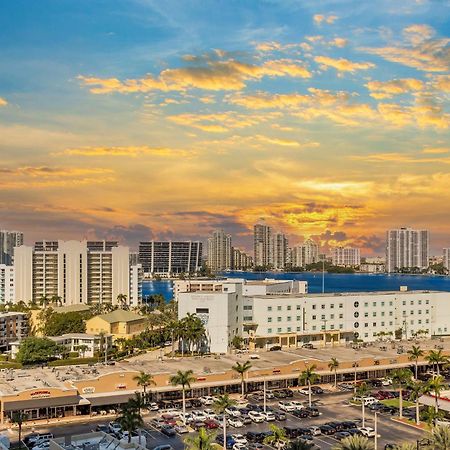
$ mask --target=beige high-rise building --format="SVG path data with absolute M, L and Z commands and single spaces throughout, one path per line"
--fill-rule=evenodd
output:
M 230 270 L 232 267 L 232 252 L 231 235 L 225 234 L 223 230 L 215 230 L 208 239 L 208 245 L 207 266 L 213 271 Z
M 233 248 L 233 262 L 232 266 L 233 270 L 245 270 L 249 269 L 253 267 L 253 258 L 250 256 L 245 252 L 237 248 Z
M 254 226 L 254 265 L 257 266 L 271 267 L 273 263 L 273 249 L 272 228 L 266 224 L 262 221 Z
M 117 242 L 101 241 L 41 241 L 35 243 L 34 248 L 26 246 L 17 247 L 14 265 L 15 275 L 16 301 L 37 302 L 44 297 L 48 298 L 59 297 L 61 305 L 108 303 L 117 304 L 117 297 L 122 294 L 126 296 L 128 305 L 137 306 L 140 302 L 142 297 L 139 297 L 142 271 L 130 265 L 130 256 L 128 247 L 118 246 Z
M 307 239 L 303 244 L 293 247 L 291 251 L 291 263 L 292 267 L 304 267 L 311 264 L 315 263 L 319 261 L 319 246 L 315 241 L 311 239 Z
M 3 264 L 0 264 L 0 305 L 3 305 L 7 303 L 14 303 L 15 296 L 14 271 L 14 267 Z
M 273 235 L 273 241 L 272 245 L 273 251 L 272 267 L 275 269 L 281 270 L 285 268 L 288 260 L 288 240 L 285 234 L 276 231 Z
M 351 247 L 336 247 L 331 250 L 332 258 L 332 265 L 337 266 L 350 267 L 359 266 L 361 261 L 360 254 L 360 249 Z
M 444 248 L 443 251 L 443 263 L 444 267 L 448 270 L 450 270 L 450 247 L 448 248 Z

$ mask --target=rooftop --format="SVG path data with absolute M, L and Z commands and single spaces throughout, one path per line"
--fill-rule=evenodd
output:
M 137 314 L 133 312 L 119 309 L 118 309 L 109 313 L 97 316 L 96 317 L 110 323 L 121 322 L 127 322 L 145 319 L 145 317 L 141 315 Z

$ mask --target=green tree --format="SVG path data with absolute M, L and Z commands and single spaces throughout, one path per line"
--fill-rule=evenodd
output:
M 243 398 L 245 394 L 245 374 L 249 371 L 252 366 L 253 365 L 249 362 L 251 361 L 247 361 L 243 363 L 238 362 L 234 365 L 232 366 L 232 370 L 239 374 L 241 379 L 241 394 Z
M 47 314 L 43 326 L 42 331 L 45 336 L 60 336 L 64 334 L 71 333 L 85 333 L 86 329 L 85 322 L 82 315 L 78 312 L 56 313 L 53 312 L 52 314 Z
M 13 424 L 14 423 L 18 425 L 18 436 L 19 444 L 21 443 L 22 439 L 22 429 L 23 423 L 27 421 L 28 417 L 29 416 L 21 411 L 17 411 L 12 414 L 11 420 Z
M 447 386 L 444 381 L 445 381 L 443 377 L 440 375 L 429 380 L 426 386 L 426 391 L 434 396 L 435 402 L 435 411 L 438 412 L 439 410 L 439 400 L 441 392 L 447 388 Z
M 415 443 L 410 443 L 404 442 L 406 443 L 402 443 L 395 446 L 395 450 L 416 450 L 417 448 L 417 444 Z
M 297 439 L 290 442 L 288 448 L 287 446 L 287 450 L 313 450 L 316 448 L 315 444 L 309 442 L 301 439 Z
M 355 392 L 356 396 L 361 397 L 362 418 L 362 426 L 365 426 L 365 398 L 369 393 L 370 391 L 368 386 L 367 383 L 363 382 L 357 386 Z
M 90 348 L 85 344 L 82 344 L 77 346 L 77 350 L 82 356 L 84 359 L 86 351 Z
M 355 435 L 346 438 L 341 441 L 338 445 L 333 448 L 333 450 L 373 450 L 374 446 L 372 442 L 370 442 L 368 438 L 361 436 Z
M 412 372 L 408 369 L 401 368 L 403 369 L 396 369 L 391 372 L 391 376 L 392 382 L 394 387 L 398 389 L 399 395 L 399 417 L 402 418 L 403 416 L 403 388 L 409 383 L 410 383 L 413 376 Z
M 410 399 L 415 402 L 416 416 L 416 424 L 419 425 L 420 423 L 420 405 L 419 400 L 422 395 L 423 394 L 427 391 L 427 387 L 421 382 L 419 381 L 409 382 L 408 387 L 411 391 L 411 394 Z
M 417 381 L 418 377 L 418 360 L 422 357 L 424 356 L 424 351 L 418 346 L 413 345 L 411 349 L 408 351 L 409 359 L 410 361 L 414 361 L 415 365 L 415 378 Z
M 121 415 L 117 418 L 117 422 L 119 423 L 122 428 L 122 430 L 128 432 L 128 442 L 131 443 L 131 437 L 133 432 L 136 432 L 138 428 L 143 426 L 144 422 L 139 410 L 139 408 L 136 408 L 136 403 L 132 398 L 124 407 L 121 412 Z
M 184 440 L 185 449 L 190 450 L 212 450 L 216 448 L 216 445 L 214 441 L 215 437 L 215 433 L 208 433 L 204 427 L 200 427 L 198 434 L 194 435 L 193 437 L 189 437 Z
M 244 340 L 241 336 L 237 335 L 235 335 L 231 341 L 231 344 L 235 349 L 240 350 L 242 347 Z
M 123 294 L 119 294 L 117 297 L 117 303 L 121 309 L 128 310 L 129 306 L 127 302 L 127 295 Z
M 271 434 L 264 439 L 263 443 L 267 445 L 274 447 L 279 450 L 284 445 L 288 442 L 288 438 L 287 438 L 285 430 L 275 425 L 270 424 L 270 428 Z
M 227 433 L 226 430 L 227 422 L 226 418 L 225 409 L 230 408 L 228 407 L 233 406 L 237 403 L 232 399 L 230 398 L 228 394 L 223 394 L 215 399 L 214 406 L 214 410 L 219 414 L 223 415 L 223 421 L 222 425 L 223 431 L 223 449 L 226 450 L 226 437 Z
M 312 398 L 311 385 L 315 383 L 319 380 L 319 376 L 318 375 L 315 371 L 317 366 L 313 364 L 314 365 L 308 366 L 307 366 L 305 370 L 300 373 L 299 378 L 299 382 L 304 385 L 306 384 L 308 387 L 308 402 L 310 408 L 312 405 Z
M 334 383 L 335 389 L 337 386 L 337 369 L 338 369 L 340 364 L 337 358 L 333 357 L 328 364 L 328 368 L 332 371 L 334 372 Z
M 431 443 L 431 448 L 434 450 L 450 450 L 450 427 L 444 426 L 435 426 L 432 430 L 430 435 Z
M 24 339 L 21 343 L 16 357 L 17 361 L 25 365 L 45 363 L 54 358 L 59 352 L 59 346 L 53 341 L 47 338 L 29 337 Z
M 440 373 L 440 366 L 448 362 L 448 357 L 444 356 L 441 349 L 437 350 L 430 350 L 428 354 L 425 358 L 429 364 L 433 365 L 433 371 L 434 369 L 439 377 Z
M 147 400 L 147 394 L 146 390 L 148 386 L 156 385 L 152 375 L 148 373 L 141 371 L 139 374 L 133 377 L 133 380 L 136 381 L 137 385 L 143 388 L 143 392 L 144 402 L 148 401 Z
M 183 417 L 183 423 L 186 423 L 186 397 L 185 399 L 186 390 L 191 388 L 191 383 L 195 382 L 195 378 L 192 370 L 182 371 L 178 369 L 177 373 L 169 378 L 169 381 L 172 386 L 182 386 L 182 395 Z

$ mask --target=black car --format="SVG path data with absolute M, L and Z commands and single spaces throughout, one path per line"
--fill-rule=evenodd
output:
M 282 347 L 278 345 L 276 345 L 271 347 L 270 346 L 269 351 L 280 351 Z
M 248 444 L 248 449 L 251 450 L 263 450 L 264 446 L 263 444 L 257 442 L 253 442 Z
M 286 414 L 282 411 L 275 411 L 273 412 L 277 421 L 282 421 L 286 420 Z
M 168 437 L 174 437 L 176 434 L 176 432 L 174 428 L 170 425 L 163 425 L 160 429 L 161 433 L 162 433 Z
M 291 439 L 295 439 L 298 435 L 298 428 L 289 426 L 283 427 L 287 437 Z
M 327 435 L 332 435 L 336 432 L 335 428 L 332 427 L 328 425 L 320 425 L 319 428 L 322 434 Z
M 361 431 L 357 428 L 352 428 L 344 430 L 346 431 L 352 435 L 362 435 Z
M 334 438 L 338 440 L 342 440 L 346 438 L 351 436 L 351 434 L 349 432 L 345 431 L 339 431 L 334 434 Z
M 344 428 L 341 422 L 333 421 L 329 422 L 328 422 L 324 425 L 327 425 L 335 429 L 336 433 L 338 431 L 342 431 Z
M 252 431 L 248 431 L 245 435 L 246 439 L 250 442 L 259 442 L 261 436 L 261 432 Z
M 289 398 L 293 397 L 294 394 L 292 390 L 287 388 L 286 389 L 282 389 L 282 390 L 286 395 Z
M 109 427 L 105 424 L 100 424 L 96 426 L 95 431 L 107 433 L 109 433 Z
M 298 436 L 304 437 L 307 436 L 312 436 L 312 433 L 310 429 L 308 428 L 298 427 L 297 430 Z
M 307 408 L 305 408 L 301 409 L 295 410 L 291 413 L 296 417 L 301 418 L 305 418 L 309 417 L 309 413 L 305 410 Z
M 318 417 L 320 414 L 319 409 L 315 407 L 305 407 L 303 410 L 307 413 L 309 417 Z
M 323 394 L 324 392 L 324 391 L 321 387 L 317 386 L 311 386 L 311 392 L 314 394 Z
M 345 421 L 341 423 L 341 424 L 344 430 L 352 429 L 357 428 L 357 424 L 355 422 L 351 421 Z

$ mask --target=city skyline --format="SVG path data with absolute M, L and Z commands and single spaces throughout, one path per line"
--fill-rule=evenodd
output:
M 4 53 L 0 74 L 1 228 L 22 231 L 28 243 L 55 236 L 59 239 L 115 239 L 136 249 L 139 241 L 160 240 L 203 240 L 216 228 L 232 235 L 235 246 L 251 251 L 254 225 L 263 216 L 275 231 L 282 231 L 293 245 L 311 237 L 323 246 L 354 246 L 367 256 L 384 254 L 386 230 L 404 226 L 431 230 L 430 254 L 439 254 L 450 245 L 449 220 L 450 148 L 448 144 L 449 107 L 448 40 L 446 25 L 449 5 L 429 0 L 412 0 L 364 2 L 307 1 L 213 2 L 206 9 L 203 2 L 155 2 L 148 0 L 108 3 L 83 1 L 67 3 L 45 0 L 38 5 L 24 1 L 2 3 L 0 18 Z

